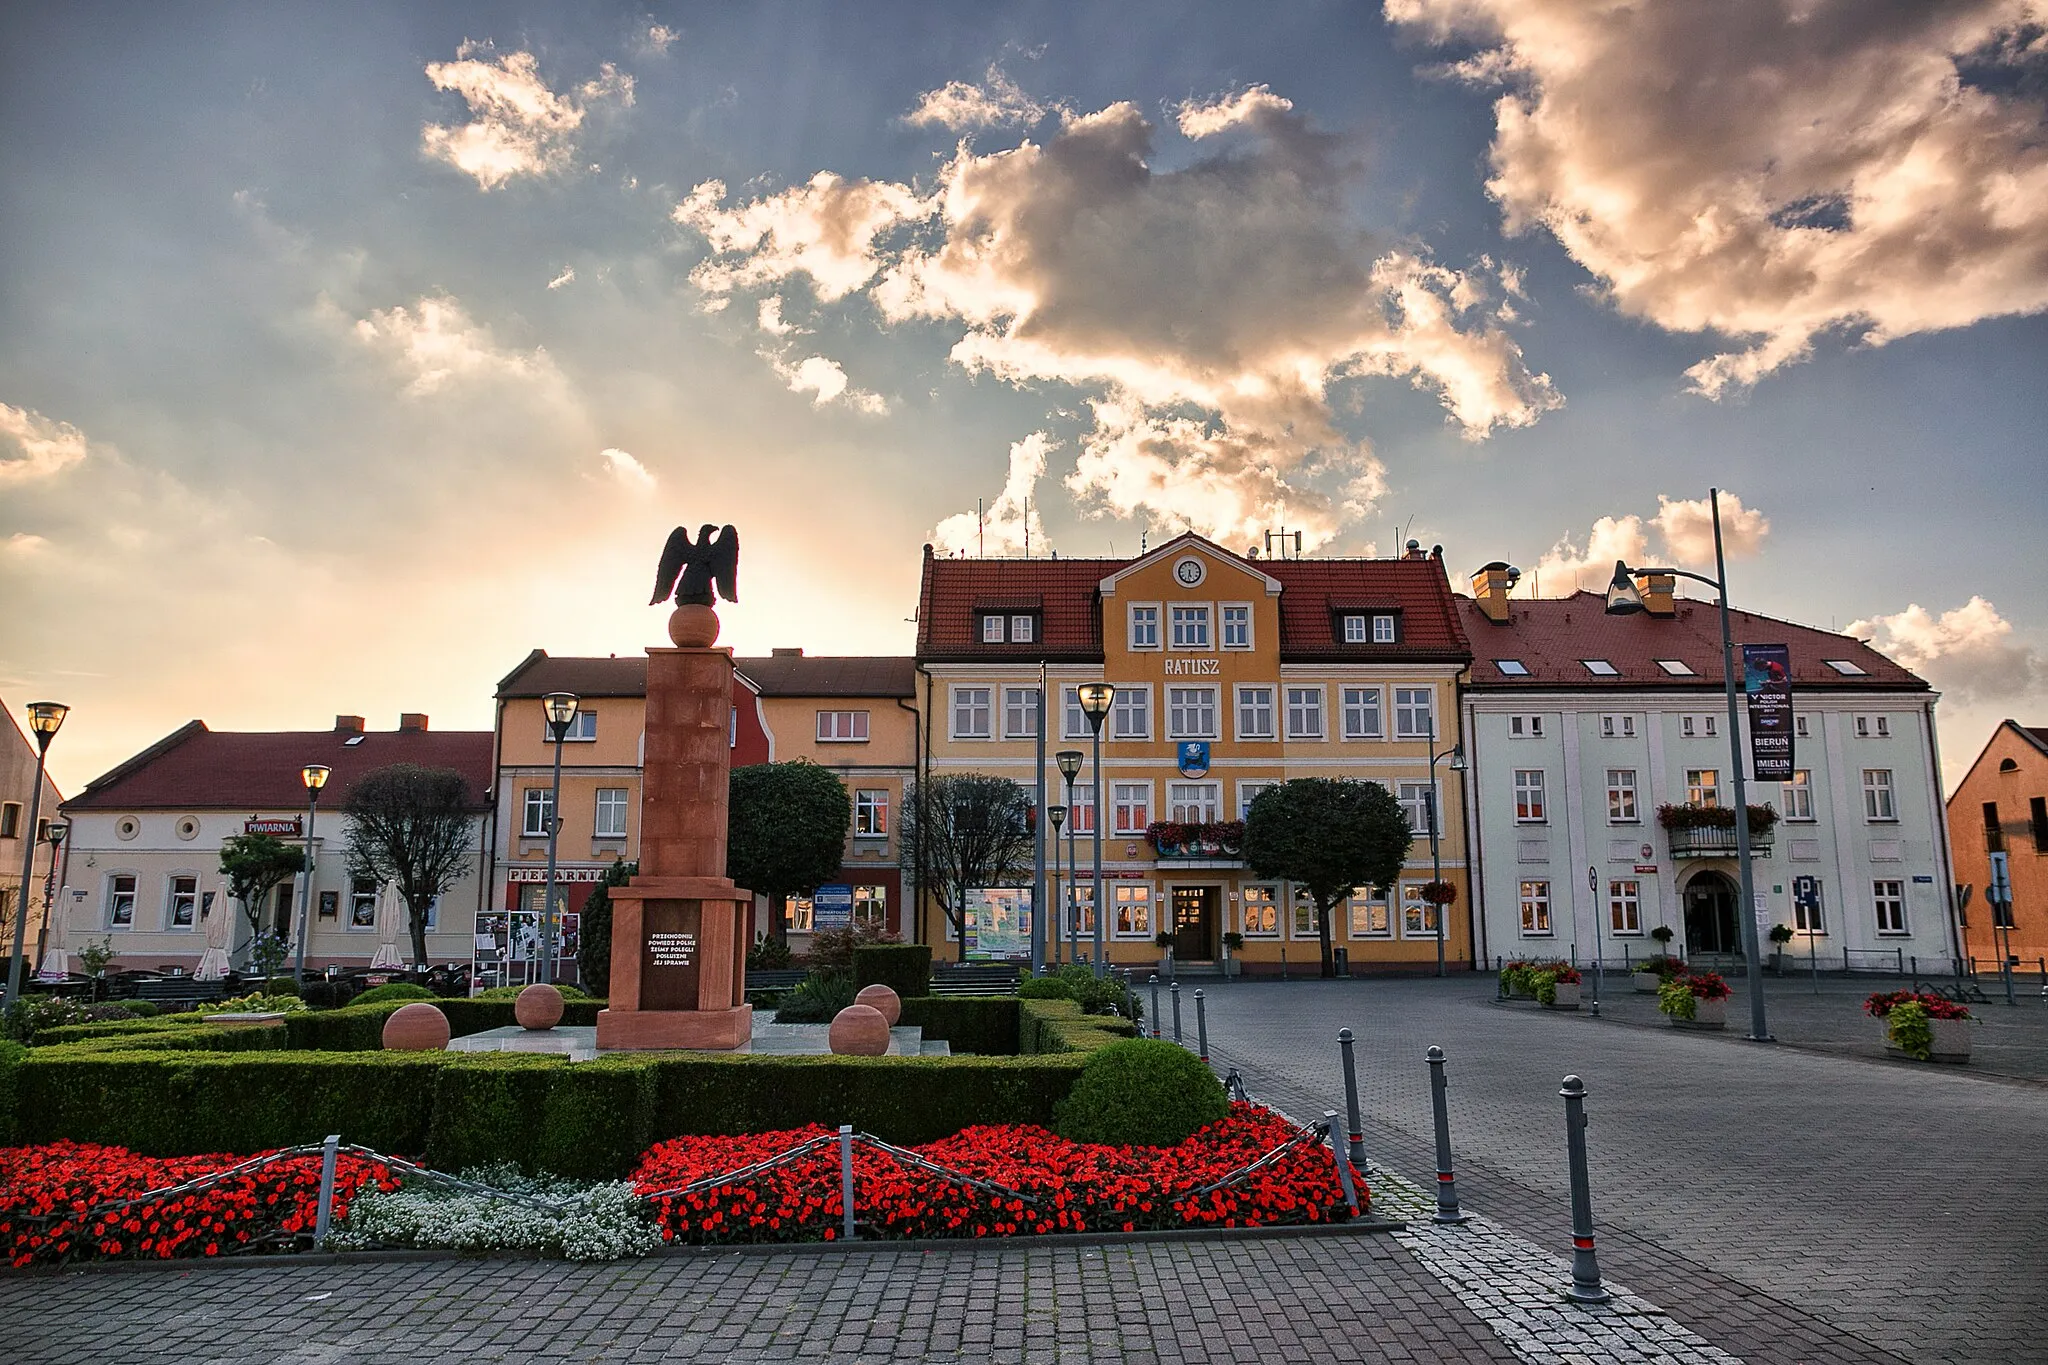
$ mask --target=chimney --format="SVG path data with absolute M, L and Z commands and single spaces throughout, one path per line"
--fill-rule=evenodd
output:
M 365 727 L 365 721 L 362 716 L 346 715 L 336 715 L 334 730 L 339 733 L 363 734 Z
M 1635 581 L 1647 613 L 1654 617 L 1674 617 L 1677 613 L 1675 597 L 1676 580 L 1673 575 L 1665 573 L 1640 573 L 1635 576 Z
M 1510 620 L 1509 594 L 1519 578 L 1519 571 L 1503 561 L 1493 561 L 1485 565 L 1472 575 L 1472 591 L 1476 604 L 1492 623 L 1507 624 Z
M 1420 542 L 1414 539 L 1410 539 L 1405 542 L 1402 560 L 1421 560 L 1427 557 L 1423 551 Z
M 424 713 L 401 713 L 399 719 L 399 732 L 426 732 L 429 728 L 429 716 Z
M 802 647 L 774 647 L 771 651 L 771 657 L 796 658 L 803 657 L 804 652 Z

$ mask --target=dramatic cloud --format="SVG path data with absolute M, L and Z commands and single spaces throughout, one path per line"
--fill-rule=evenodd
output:
M 804 185 L 728 208 L 722 183 L 700 184 L 674 213 L 714 248 L 691 278 L 713 298 L 806 277 L 821 303 L 864 293 L 887 321 L 965 324 L 950 356 L 961 368 L 1023 388 L 1054 382 L 1080 387 L 1096 418 L 1068 487 L 1086 506 L 1235 537 L 1284 517 L 1319 545 L 1376 496 L 1381 469 L 1368 450 L 1337 427 L 1330 388 L 1368 375 L 1401 378 L 1435 395 L 1468 439 L 1532 422 L 1559 402 L 1546 376 L 1530 372 L 1506 327 L 1520 280 L 1488 259 L 1465 272 L 1434 263 L 1418 247 L 1369 242 L 1349 221 L 1344 198 L 1352 173 L 1336 139 L 1311 129 L 1287 101 L 1260 87 L 1178 109 L 1180 129 L 1224 148 L 1182 169 L 1157 173 L 1150 165 L 1155 129 L 1127 102 L 1064 120 L 1051 140 L 984 154 L 963 143 L 925 196 L 909 185 L 846 181 L 823 171 Z
M 505 54 L 494 63 L 483 59 L 491 51 L 487 45 L 466 41 L 458 51 L 458 61 L 427 64 L 424 72 L 437 88 L 462 95 L 474 120 L 461 126 L 423 125 L 422 148 L 424 154 L 474 177 L 482 190 L 489 191 L 520 175 L 541 176 L 565 170 L 575 157 L 574 135 L 584 122 L 589 105 L 605 100 L 629 107 L 634 102 L 634 79 L 607 62 L 598 77 L 579 86 L 576 98 L 555 94 L 539 75 L 536 56 L 524 50 Z
M 904 119 L 915 126 L 937 126 L 956 131 L 985 127 L 1024 126 L 1035 124 L 1052 111 L 1051 106 L 1032 100 L 998 66 L 990 65 L 982 85 L 955 80 L 922 96 L 918 104 Z
M 1679 565 L 1712 564 L 1714 557 L 1713 510 L 1709 499 L 1675 500 L 1659 494 L 1660 510 L 1652 521 L 1662 535 L 1667 554 Z M 1744 507 L 1737 495 L 1723 491 L 1720 498 L 1723 550 L 1727 558 L 1748 558 L 1760 552 L 1762 541 L 1770 532 L 1770 522 L 1760 511 Z
M 458 300 L 445 295 L 420 299 L 414 307 L 397 306 L 376 312 L 352 325 L 357 341 L 381 355 L 410 378 L 405 391 L 414 396 L 432 395 L 455 383 L 470 380 L 515 380 L 533 387 L 544 396 L 560 395 L 566 382 L 543 347 L 525 353 L 499 346 L 488 328 L 471 320 Z
M 1036 432 L 1010 446 L 1007 482 L 999 495 L 977 522 L 977 514 L 963 511 L 940 522 L 930 538 L 940 554 L 1018 554 L 1028 550 L 1041 555 L 1050 548 L 1041 523 L 1035 488 L 1044 476 L 1052 440 L 1045 432 Z
M 2048 662 L 2036 650 L 2013 640 L 2013 628 L 1989 601 L 1974 595 L 1966 604 L 1936 616 L 1915 603 L 1897 613 L 1852 622 L 1845 633 L 1869 640 L 1873 647 L 1964 701 L 1994 701 L 2018 698 L 2048 686 Z
M 44 417 L 40 413 L 0 402 L 0 487 L 48 479 L 88 458 L 88 445 L 85 436 L 76 426 Z
M 605 474 L 631 491 L 645 493 L 654 491 L 657 483 L 655 476 L 635 457 L 622 449 L 606 448 L 600 452 L 599 459 Z
M 1650 547 L 1645 525 L 1656 528 L 1662 543 L 1661 561 L 1672 567 L 1698 567 L 1710 571 L 1714 560 L 1712 509 L 1709 498 L 1682 500 L 1659 494 L 1659 512 L 1647 522 L 1638 514 L 1597 518 L 1583 549 L 1568 536 L 1559 539 L 1537 562 L 1538 590 L 1550 595 L 1564 595 L 1581 586 L 1602 587 L 1610 580 L 1617 558 L 1637 567 L 1650 563 Z M 1719 497 L 1725 555 L 1731 559 L 1755 556 L 1771 530 L 1769 520 L 1758 510 L 1745 507 L 1737 494 L 1723 490 Z
M 1545 596 L 1564 596 L 1583 587 L 1603 588 L 1611 578 L 1616 560 L 1637 564 L 1645 563 L 1647 544 L 1642 517 L 1627 515 L 1619 518 L 1604 516 L 1596 520 L 1582 551 L 1568 536 L 1561 539 L 1537 561 L 1532 591 Z
M 1471 82 L 1499 86 L 1490 186 L 1512 231 L 1542 227 L 1598 278 L 1619 310 L 1673 331 L 1714 333 L 1742 344 L 1688 370 L 1697 391 L 1716 397 L 1806 356 L 1816 335 L 1839 329 L 1872 343 L 2048 307 L 2048 138 L 2043 137 L 2044 10 L 2038 0 L 1956 0 L 1948 4 L 1870 3 L 1865 0 L 1734 0 L 1708 5 L 1669 0 L 1624 4 L 1561 0 L 1384 0 L 1388 18 L 1440 42 L 1475 41 L 1482 50 L 1447 69 Z
M 852 387 L 843 367 L 837 362 L 822 356 L 813 356 L 791 363 L 771 352 L 763 351 L 762 355 L 793 392 L 813 394 L 813 406 L 823 407 L 840 400 L 857 411 L 871 415 L 882 415 L 888 411 L 888 401 L 877 394 Z
M 782 317 L 783 299 L 777 294 L 760 300 L 757 310 L 757 324 L 761 331 L 769 335 L 779 337 L 789 336 L 802 330 L 795 325 L 787 322 Z

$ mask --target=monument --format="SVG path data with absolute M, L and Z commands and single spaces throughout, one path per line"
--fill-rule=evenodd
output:
M 673 647 L 648 649 L 639 874 L 627 885 L 612 889 L 610 1006 L 597 1015 L 597 1046 L 606 1050 L 678 1048 L 730 1051 L 749 1042 L 753 1014 L 745 998 L 745 954 L 751 938 L 752 894 L 726 877 L 733 664 L 729 650 L 715 647 L 719 629 L 715 600 L 734 601 L 739 539 L 733 527 L 704 526 L 696 542 L 679 526 L 664 546 L 651 605 L 661 603 L 674 591 L 676 606 L 667 626 Z

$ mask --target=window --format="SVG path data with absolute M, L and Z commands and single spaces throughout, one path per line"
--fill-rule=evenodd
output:
M 587 707 L 579 707 L 564 734 L 564 742 L 589 742 L 595 740 L 597 732 L 595 712 Z M 543 716 L 543 740 L 551 745 L 553 741 L 552 727 Z
M 1839 674 L 1846 676 L 1866 676 L 1866 670 L 1849 660 L 1824 660 L 1827 666 Z
M 1038 689 L 1025 687 L 1004 688 L 1004 738 L 1035 738 L 1038 730 Z
M 1394 689 L 1395 703 L 1395 733 L 1398 738 L 1414 738 L 1433 739 L 1435 734 L 1433 704 L 1433 688 L 1402 688 L 1398 687 Z
M 1550 912 L 1550 882 L 1542 880 L 1527 880 L 1520 883 L 1519 898 L 1521 918 L 1521 931 L 1524 936 L 1552 936 Z
M 1170 820 L 1181 823 L 1213 823 L 1220 819 L 1220 783 L 1216 782 L 1169 783 Z
M 198 890 L 198 878 L 193 875 L 176 875 L 171 878 L 167 919 L 167 927 L 174 929 L 189 929 L 194 927 L 197 916 Z
M 1711 715 L 1699 716 L 1686 715 L 1680 718 L 1682 736 L 1687 737 L 1714 737 L 1717 733 L 1717 717 Z
M 1794 722 L 1795 737 L 1806 738 L 1810 737 L 1808 717 L 1803 714 L 1795 715 Z
M 1217 739 L 1217 688 L 1212 687 L 1168 687 L 1170 739 Z
M 855 837 L 884 838 L 888 835 L 889 793 L 886 789 L 857 789 L 855 793 L 854 831 Z
M 1224 649 L 1251 649 L 1251 608 L 1247 605 L 1227 605 L 1220 608 L 1221 642 Z
M 1170 609 L 1172 647 L 1176 649 L 1209 649 L 1211 643 L 1209 606 L 1175 606 Z
M 1114 907 L 1112 925 L 1114 933 L 1120 937 L 1148 939 L 1152 937 L 1152 888 L 1149 884 L 1120 882 L 1113 889 L 1112 903 Z
M 2036 853 L 2048 853 L 2048 798 L 2032 797 L 2030 801 L 2030 827 Z
M 1995 853 L 2006 851 L 1997 802 L 1983 802 L 1982 813 L 1986 851 Z
M 1897 818 L 1893 792 L 1892 769 L 1865 769 L 1862 773 L 1866 818 L 1871 821 L 1892 821 Z
M 1342 619 L 1342 638 L 1345 643 L 1364 643 L 1368 641 L 1370 626 L 1367 616 L 1362 615 L 1344 615 Z
M 1526 823 L 1539 823 L 1546 821 L 1545 775 L 1542 769 L 1517 769 L 1515 775 L 1516 821 Z
M 1150 688 L 1141 687 L 1120 687 L 1116 689 L 1111 720 L 1111 736 L 1116 739 L 1148 739 L 1150 735 L 1149 703 Z
M 1602 659 L 1589 659 L 1581 661 L 1588 672 L 1596 676 L 1610 677 L 1618 676 L 1618 671 L 1609 661 Z
M 137 887 L 137 879 L 134 875 L 118 874 L 108 878 L 108 924 L 114 928 L 129 928 L 133 926 Z
M 1681 660 L 1665 659 L 1658 659 L 1657 664 L 1667 675 L 1676 676 L 1696 676 L 1695 671 L 1687 664 Z
M 1240 930 L 1247 938 L 1272 938 L 1278 936 L 1277 900 L 1275 888 L 1263 885 L 1242 887 Z
M 1260 793 L 1277 785 L 1277 781 L 1267 780 L 1245 780 L 1239 782 L 1237 787 L 1238 797 L 1237 818 L 1241 820 L 1247 819 L 1251 805 Z
M 991 689 L 987 687 L 954 687 L 953 692 L 953 737 L 957 739 L 991 738 Z
M 1320 686 L 1287 688 L 1288 735 L 1290 739 L 1324 739 L 1323 690 Z
M 784 899 L 784 914 L 786 927 L 790 932 L 807 933 L 812 932 L 813 924 L 813 901 L 808 897 L 791 895 Z
M 983 643 L 999 643 L 1005 640 L 1005 619 L 998 615 L 983 615 L 981 622 L 981 638 Z
M 1372 638 L 1374 643 L 1381 644 L 1395 643 L 1397 636 L 1396 616 L 1390 614 L 1379 614 L 1372 617 Z
M 870 713 L 866 711 L 822 711 L 817 712 L 817 739 L 821 742 L 868 742 Z
M 1637 798 L 1637 772 L 1632 769 L 1608 769 L 1607 774 L 1608 819 L 1611 824 L 1636 823 L 1640 820 Z
M 1497 669 L 1504 676 L 1520 677 L 1529 676 L 1529 670 L 1521 661 L 1513 659 L 1496 659 L 1494 662 Z
M 1402 888 L 1402 935 L 1406 938 L 1438 938 L 1440 933 L 1440 907 L 1423 899 L 1423 883 L 1403 883 Z
M 1092 938 L 1094 927 L 1094 906 L 1095 889 L 1092 883 L 1077 882 L 1072 887 L 1073 900 L 1070 917 L 1073 933 L 1079 938 Z
M 1009 638 L 1012 643 L 1031 643 L 1035 637 L 1035 619 L 1029 615 L 1011 615 L 1009 619 Z
M 1809 822 L 1814 820 L 1811 770 L 1794 770 L 1789 781 L 1781 784 L 1781 799 L 1783 807 L 1783 818 L 1788 821 L 1802 821 Z
M 1293 895 L 1291 937 L 1298 939 L 1319 939 L 1321 922 L 1314 899 L 1304 888 L 1296 888 Z
M 852 919 L 855 924 L 867 924 L 879 927 L 885 926 L 887 921 L 887 887 L 878 885 L 856 885 L 853 889 Z
M 1609 904 L 1610 928 L 1616 935 L 1640 935 L 1642 931 L 1640 916 L 1640 882 L 1635 879 L 1615 879 L 1609 881 Z
M 1907 934 L 1904 893 L 1904 885 L 1900 880 L 1879 879 L 1872 882 L 1872 895 L 1877 933 L 1881 935 L 1902 935 Z
M 1068 827 L 1076 836 L 1092 834 L 1095 827 L 1096 790 L 1094 782 L 1082 783 L 1077 782 L 1073 787 L 1068 819 Z
M 8 802 L 0 805 L 0 839 L 14 839 L 19 837 L 23 808 L 20 803 Z
M 1383 734 L 1381 691 L 1378 687 L 1347 687 L 1342 690 L 1344 738 L 1349 739 L 1381 738 Z
M 1155 605 L 1132 605 L 1129 610 L 1129 648 L 1136 650 L 1159 649 L 1159 607 Z
M 1720 806 L 1718 780 L 1718 770 L 1686 770 L 1687 804 L 1700 807 L 1716 807 Z
M 1890 735 L 1888 716 L 1879 715 L 1875 716 L 1857 715 L 1854 719 L 1854 732 L 1858 738 L 1884 738 Z
M 1276 738 L 1273 696 L 1274 689 L 1269 686 L 1240 686 L 1237 690 L 1238 716 L 1238 739 L 1243 740 L 1261 740 Z
M 1509 733 L 1511 737 L 1526 738 L 1540 738 L 1543 734 L 1543 717 L 1539 715 L 1522 716 L 1509 716 Z
M 1347 902 L 1349 933 L 1353 939 L 1376 938 L 1391 938 L 1393 933 L 1390 907 L 1385 896 L 1376 894 L 1371 887 L 1354 888 Z
M 552 822 L 552 794 L 549 788 L 524 788 L 523 817 L 521 836 L 527 838 L 547 838 Z
M 1600 733 L 1603 738 L 1633 738 L 1636 733 L 1635 716 L 1631 714 L 1612 715 L 1601 715 L 1600 722 Z
M 1396 796 L 1412 831 L 1416 834 L 1426 836 L 1430 833 L 1434 811 L 1433 794 L 1430 784 L 1426 782 L 1405 782 L 1398 785 Z
M 596 808 L 594 837 L 624 839 L 627 834 L 628 806 L 628 788 L 598 788 L 596 792 Z
M 1085 713 L 1081 707 L 1077 685 L 1067 685 L 1062 688 L 1062 737 L 1069 739 L 1085 739 L 1090 737 L 1091 733 Z
M 1128 783 L 1120 782 L 1113 785 L 1115 832 L 1119 834 L 1142 834 L 1150 823 L 1150 804 L 1151 784 L 1147 782 Z

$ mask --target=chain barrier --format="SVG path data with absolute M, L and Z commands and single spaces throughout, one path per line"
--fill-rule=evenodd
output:
M 824 1134 L 806 1141 L 783 1153 L 725 1173 L 700 1178 L 682 1187 L 648 1193 L 640 1196 L 645 1199 L 674 1198 L 741 1183 L 798 1160 L 821 1148 L 837 1142 L 837 1134 Z
M 994 1182 L 956 1171 L 866 1133 L 854 1134 L 854 1140 L 864 1143 L 915 1169 L 946 1178 L 956 1183 L 1033 1205 L 1039 1204 L 1039 1198 Z
M 1245 1178 L 1278 1161 L 1292 1149 L 1305 1143 L 1320 1144 L 1327 1139 L 1328 1125 L 1325 1121 L 1304 1125 L 1278 1146 L 1245 1166 L 1187 1194 L 1182 1198 L 1200 1198 Z

